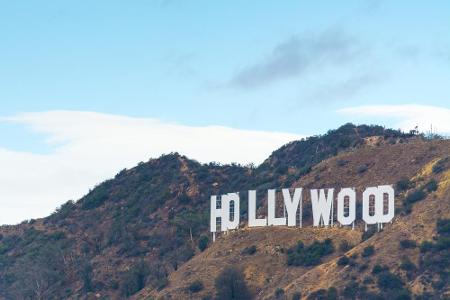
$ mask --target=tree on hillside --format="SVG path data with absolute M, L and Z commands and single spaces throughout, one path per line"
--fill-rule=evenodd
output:
M 243 300 L 252 299 L 252 295 L 247 286 L 243 275 L 241 271 L 234 267 L 227 267 L 219 274 L 215 281 L 216 295 L 218 300 Z

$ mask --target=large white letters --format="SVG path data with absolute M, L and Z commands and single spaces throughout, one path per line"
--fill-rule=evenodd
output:
M 393 219 L 395 206 L 394 205 L 394 189 L 389 185 L 384 185 L 377 187 L 370 187 L 365 190 L 363 194 L 363 220 L 368 224 L 386 223 L 391 221 Z M 387 214 L 384 213 L 384 199 L 386 193 L 387 200 L 388 210 Z M 370 205 L 374 205 L 373 211 L 373 215 L 370 214 L 371 209 Z M 375 200 L 371 204 L 371 198 Z
M 381 204 L 381 215 L 379 221 L 381 223 L 387 223 L 391 221 L 394 217 L 395 212 L 395 206 L 394 201 L 395 193 L 393 187 L 389 185 L 384 185 L 378 187 L 379 196 Z M 387 198 L 388 211 L 385 215 L 384 210 L 384 204 L 385 195 Z
M 240 210 L 240 206 L 239 195 L 236 193 L 230 193 L 221 196 L 221 208 L 217 208 L 217 196 L 211 196 L 210 222 L 211 228 L 211 232 L 216 232 L 216 226 L 217 218 L 221 218 L 221 231 L 226 231 L 230 229 L 235 229 L 239 226 Z M 230 217 L 230 208 L 232 203 L 234 205 L 233 218 L 231 221 Z
M 356 215 L 356 194 L 354 190 L 350 188 L 344 188 L 339 192 L 338 196 L 337 205 L 337 219 L 341 225 L 350 225 L 355 221 Z M 348 198 L 348 214 L 346 217 L 344 211 L 344 206 L 346 198 Z
M 267 217 L 261 218 L 257 218 L 256 204 L 257 200 L 257 195 L 256 190 L 248 190 L 248 227 L 280 226 L 285 225 L 292 227 L 297 225 L 297 219 L 298 211 L 300 214 L 300 228 L 302 224 L 302 188 L 294 188 L 292 195 L 290 189 L 286 188 L 282 190 L 284 212 L 282 217 L 276 217 L 276 200 L 277 193 L 275 189 L 269 189 L 267 192 Z M 382 228 L 382 224 L 390 222 L 394 217 L 395 210 L 394 199 L 395 193 L 392 185 L 382 185 L 377 187 L 369 187 L 365 189 L 362 195 L 362 218 L 366 226 L 372 224 L 378 224 L 378 229 Z M 216 195 L 210 197 L 210 226 L 211 232 L 216 233 L 218 221 L 220 218 L 220 231 L 226 231 L 239 228 L 240 219 L 240 200 L 239 193 L 229 193 L 220 196 L 220 200 Z M 334 188 L 328 189 L 314 189 L 310 190 L 310 196 L 314 226 L 323 226 L 333 225 L 334 203 Z M 342 188 L 337 195 L 337 208 L 336 212 L 338 222 L 342 225 L 353 225 L 355 228 L 356 210 L 356 192 L 354 188 Z
M 268 225 L 272 225 L 277 226 L 282 225 L 286 225 L 286 218 L 284 217 L 278 218 L 274 215 L 276 215 L 276 190 L 272 189 L 268 190 Z
M 288 217 L 288 226 L 295 226 L 296 224 L 296 218 L 297 210 L 299 206 L 299 204 L 302 200 L 302 188 L 297 188 L 294 190 L 294 194 L 292 198 L 291 197 L 289 189 L 283 189 L 282 191 L 285 205 Z M 300 213 L 302 213 L 301 210 Z
M 249 195 L 248 205 L 249 207 L 248 211 L 249 217 L 249 227 L 254 227 L 267 226 L 267 219 L 265 218 L 261 219 L 257 219 L 256 216 L 256 191 L 254 190 L 250 190 L 248 195 Z
M 319 195 L 317 189 L 311 189 L 311 199 L 313 214 L 313 222 L 314 226 L 320 226 L 320 220 L 322 219 L 324 225 L 328 227 L 330 220 L 330 215 L 332 211 L 332 207 L 333 199 L 334 189 L 328 189 L 327 195 L 325 195 L 325 189 L 320 189 Z

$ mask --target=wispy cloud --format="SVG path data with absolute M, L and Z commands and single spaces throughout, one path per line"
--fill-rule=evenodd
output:
M 394 120 L 396 128 L 400 128 L 404 130 L 408 130 L 412 129 L 416 126 L 418 126 L 420 131 L 428 131 L 433 125 L 434 131 L 445 134 L 450 134 L 450 109 L 442 107 L 424 105 L 406 104 L 404 105 L 372 105 L 352 107 L 340 109 L 338 112 L 352 116 L 371 117 L 389 118 Z
M 326 83 L 316 88 L 314 92 L 309 95 L 308 100 L 322 104 L 325 103 L 338 100 L 339 102 L 343 102 L 353 97 L 363 90 L 369 87 L 377 84 L 384 80 L 380 75 L 373 72 L 363 73 L 353 76 L 349 78 L 341 79 L 337 82 L 333 83 Z
M 338 30 L 324 32 L 319 35 L 315 35 L 293 36 L 276 46 L 268 56 L 256 63 L 243 68 L 230 80 L 229 84 L 231 87 L 248 89 L 255 88 L 281 80 L 303 75 L 307 72 L 313 72 L 322 67 L 344 65 L 351 62 L 367 50 L 358 40 Z
M 23 219 L 41 217 L 47 215 L 63 202 L 69 199 L 78 199 L 97 183 L 113 176 L 121 169 L 131 167 L 140 161 L 145 161 L 152 157 L 157 157 L 164 153 L 176 151 L 202 162 L 215 161 L 225 163 L 235 162 L 242 163 L 260 163 L 276 148 L 290 141 L 301 138 L 296 134 L 243 130 L 218 126 L 194 127 L 165 122 L 155 119 L 130 117 L 89 112 L 67 111 L 51 111 L 47 112 L 27 113 L 1 118 L 0 122 L 10 122 L 29 127 L 33 130 L 47 136 L 47 141 L 53 148 L 52 153 L 43 155 L 27 152 L 21 152 L 0 148 L 0 218 L 0 223 L 15 223 Z

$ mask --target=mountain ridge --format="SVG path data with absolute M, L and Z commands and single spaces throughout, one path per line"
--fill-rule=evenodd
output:
M 0 298 L 5 299 L 54 299 L 58 298 L 119 299 L 126 297 L 169 297 L 171 289 L 178 291 L 172 297 L 199 299 L 213 294 L 213 285 L 207 284 L 199 294 L 179 293 L 186 290 L 185 283 L 172 279 L 187 266 L 187 262 L 193 262 L 216 246 L 217 242 L 202 252 L 200 243 L 208 245 L 209 209 L 209 195 L 245 190 L 300 186 L 308 187 L 339 186 L 349 183 L 368 182 L 368 177 L 374 185 L 384 179 L 393 184 L 405 177 L 411 180 L 427 164 L 439 157 L 447 155 L 448 141 L 427 141 L 423 137 L 375 126 L 347 124 L 323 136 L 290 143 L 277 150 L 258 167 L 237 165 L 201 164 L 176 153 L 168 154 L 118 173 L 115 178 L 105 181 L 77 202 L 66 202 L 51 216 L 13 226 L 0 226 Z M 386 157 L 393 156 L 400 160 L 403 155 L 410 160 L 401 160 L 400 171 L 386 173 L 381 167 L 393 168 L 386 164 Z M 250 286 L 256 291 L 259 287 L 245 274 Z M 264 289 L 262 296 L 271 297 L 274 290 Z M 286 285 L 286 295 L 294 290 Z M 242 208 L 242 216 L 246 216 L 246 207 Z M 309 292 L 314 292 L 314 288 L 304 288 Z M 264 211 L 264 206 L 260 206 L 259 212 Z M 286 239 L 293 239 L 288 233 Z M 334 171 L 339 177 L 333 176 Z

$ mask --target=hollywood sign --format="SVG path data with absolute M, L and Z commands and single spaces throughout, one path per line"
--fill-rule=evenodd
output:
M 267 216 L 263 218 L 256 218 L 256 190 L 248 190 L 248 227 L 281 226 L 302 226 L 303 206 L 303 188 L 295 188 L 292 195 L 290 189 L 282 189 L 283 201 L 283 217 L 276 216 L 276 189 L 267 190 Z M 367 187 L 362 194 L 362 219 L 365 223 L 366 231 L 368 224 L 377 224 L 378 228 L 382 228 L 382 224 L 392 221 L 395 209 L 394 200 L 395 191 L 391 185 L 383 185 L 375 187 Z M 211 196 L 210 227 L 214 239 L 218 226 L 223 233 L 238 228 L 240 223 L 240 198 L 239 193 L 230 193 L 219 196 L 215 195 Z M 313 222 L 313 226 L 326 226 L 333 225 L 334 215 L 335 189 L 310 189 L 310 194 Z M 354 188 L 342 188 L 337 195 L 337 203 L 336 218 L 340 225 L 354 227 L 356 216 L 356 192 Z

